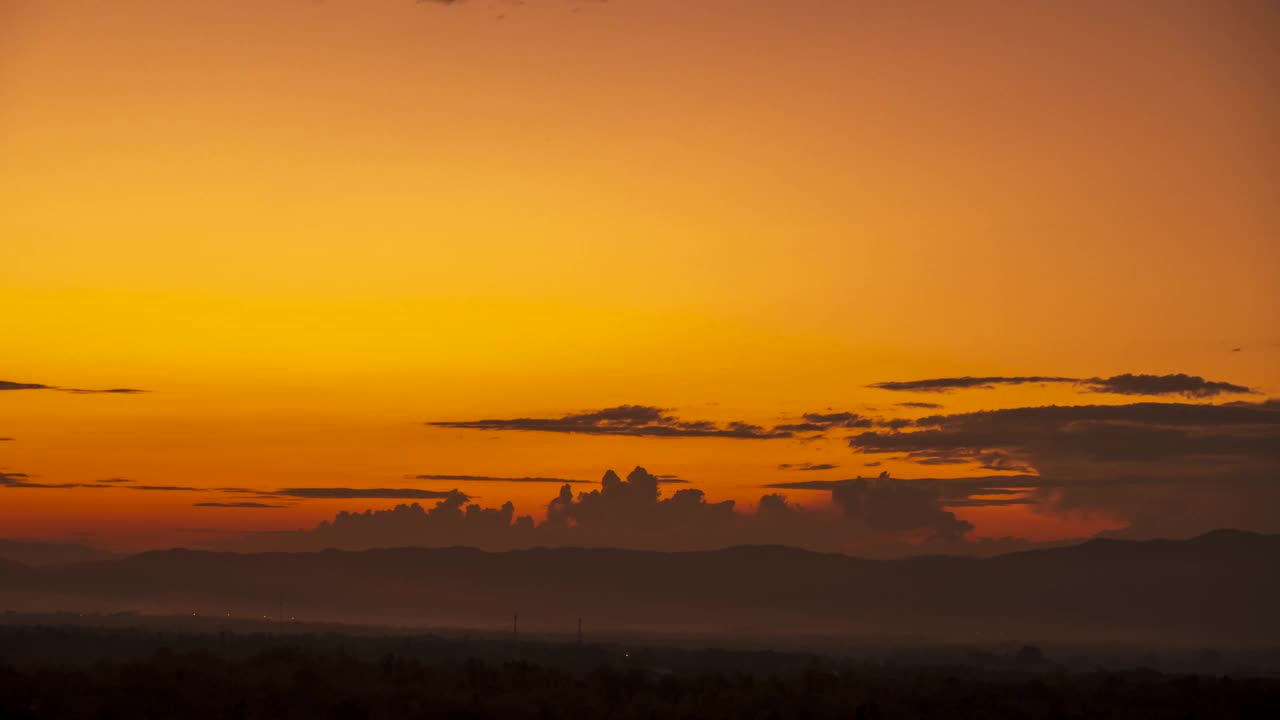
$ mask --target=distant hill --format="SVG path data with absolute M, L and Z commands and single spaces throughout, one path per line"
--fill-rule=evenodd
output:
M 876 561 L 776 547 L 740 547 L 708 552 L 667 553 L 600 549 L 541 549 L 496 553 L 460 548 L 244 555 L 177 550 L 153 552 L 120 559 L 34 569 L 15 589 L 54 595 L 110 610 L 276 617 L 283 605 L 286 617 L 371 623 L 509 628 L 515 611 L 528 631 L 572 631 L 581 616 L 589 628 L 761 636 L 798 634 L 978 642 L 1011 640 L 1280 647 L 1280 536 L 1221 531 L 1184 541 L 1095 540 L 1071 547 L 1022 552 L 985 559 L 937 557 Z
M 77 543 L 36 541 L 29 540 L 0 539 L 0 559 L 12 561 L 31 566 L 77 563 L 109 559 L 116 556 L 112 553 Z
M 0 558 L 0 591 L 11 589 L 18 589 L 35 581 L 37 576 L 36 572 L 30 568 L 22 564 Z

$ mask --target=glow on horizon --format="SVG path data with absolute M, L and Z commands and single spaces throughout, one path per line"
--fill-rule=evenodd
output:
M 421 473 L 594 478 L 638 465 L 692 479 L 710 497 L 751 507 L 788 462 L 840 464 L 824 476 L 948 477 L 990 472 L 974 466 L 929 467 L 853 454 L 838 441 L 731 441 L 456 431 L 425 427 L 427 420 L 551 416 L 634 403 L 675 409 L 683 418 L 773 424 L 826 408 L 902 416 L 900 397 L 865 386 L 895 378 L 1032 373 L 1077 376 L 1188 372 L 1280 393 L 1277 176 L 1280 154 L 1275 8 L 1265 3 L 1047 6 L 994 3 L 916 12 L 911 3 L 622 0 L 585 6 L 531 0 L 499 20 L 488 3 L 330 2 L 113 3 L 0 1 L 0 306 L 6 310 L 0 380 L 150 390 L 128 397 L 0 392 L 0 469 L 67 484 L 119 476 L 154 485 L 385 487 Z M 305 501 L 280 510 L 194 508 L 188 494 L 0 489 L 3 535 L 58 538 L 89 530 L 122 547 L 181 542 L 192 533 L 305 527 L 344 509 L 393 506 L 393 501 Z M 1124 519 L 1087 513 L 1052 517 L 1021 506 L 957 509 L 981 537 L 1075 538 L 1124 525 Z M 1029 386 L 943 396 L 946 412 L 1083 401 L 1071 388 Z M 521 513 L 541 515 L 555 486 L 464 486 L 486 506 L 512 499 Z M 821 505 L 820 495 L 791 493 L 791 500 Z

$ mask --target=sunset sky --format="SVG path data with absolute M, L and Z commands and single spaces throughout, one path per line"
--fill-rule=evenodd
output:
M 967 541 L 1010 536 L 1036 542 L 1114 532 L 1173 537 L 1224 526 L 1280 532 L 1280 289 L 1280 10 L 1274 2 L 861 2 L 853 0 L 358 0 L 0 0 L 0 537 L 79 540 L 121 550 L 227 541 L 245 532 L 310 528 L 338 513 L 437 501 L 405 491 L 461 491 L 486 508 L 505 503 L 540 523 L 563 483 L 462 480 L 456 476 L 597 480 L 641 465 L 664 481 L 663 497 L 687 487 L 749 515 L 769 492 L 812 511 L 850 512 L 830 489 L 764 486 L 878 476 L 951 479 L 1018 474 L 1018 483 L 928 484 L 937 511 L 973 525 Z M 936 526 L 864 519 L 866 525 L 916 543 Z M 851 529 L 839 546 L 854 552 L 869 538 Z

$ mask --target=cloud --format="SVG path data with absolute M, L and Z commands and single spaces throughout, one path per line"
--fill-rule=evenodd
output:
M 872 480 L 858 480 L 832 489 L 832 499 L 845 515 L 869 527 L 890 532 L 902 532 L 925 528 L 931 531 L 935 540 L 957 541 L 974 528 L 971 523 L 961 520 L 940 506 L 941 495 L 939 487 L 918 483 L 912 483 L 894 480 L 884 474 L 879 478 Z
M 8 381 L 0 381 L 0 391 L 35 390 L 43 390 L 79 394 L 136 394 L 148 392 L 140 389 L 126 388 L 96 389 L 71 388 L 35 383 L 20 383 Z
M 29 475 L 25 473 L 4 472 L 0 472 L 0 487 L 30 489 L 71 489 L 85 487 L 79 484 L 54 484 L 35 482 L 31 480 Z
M 427 490 L 412 488 L 353 488 L 339 487 L 317 488 L 289 488 L 270 490 L 236 487 L 195 487 L 189 486 L 136 484 L 131 480 L 120 478 L 101 480 L 91 484 L 74 483 L 52 484 L 32 482 L 27 475 L 20 473 L 0 473 L 0 487 L 18 488 L 124 490 L 137 492 L 184 493 L 201 493 L 231 495 L 247 495 L 255 498 L 308 499 L 386 499 L 431 500 L 458 497 L 469 499 L 467 495 L 454 490 L 445 491 Z M 198 503 L 198 507 L 229 507 L 238 505 L 228 503 Z
M 760 426 L 743 422 L 732 422 L 722 425 L 707 421 L 684 421 L 655 406 L 623 405 L 605 409 L 553 418 L 488 419 L 464 421 L 433 421 L 425 424 L 436 427 L 493 431 L 512 431 L 670 438 L 780 439 L 792 437 L 792 432 L 781 427 L 770 430 Z
M 780 424 L 774 427 L 775 432 L 795 434 L 800 433 L 814 433 L 821 435 L 835 429 L 848 428 L 873 428 L 878 421 L 856 413 L 848 412 L 810 412 L 802 415 L 802 422 Z
M 148 392 L 148 391 L 139 389 L 127 388 L 97 389 L 63 388 L 57 388 L 58 391 L 76 394 L 138 394 Z
M 910 409 L 927 409 L 934 410 L 943 408 L 941 404 L 925 402 L 904 402 L 896 404 L 899 407 Z
M 430 481 L 450 481 L 465 482 L 541 484 L 594 484 L 595 481 L 546 477 L 505 477 L 462 475 L 434 475 L 429 474 L 411 476 L 407 479 Z
M 568 484 L 548 503 L 545 520 L 539 525 L 530 516 L 517 516 L 510 501 L 495 510 L 468 503 L 465 494 L 452 493 L 429 510 L 416 503 L 390 509 L 356 513 L 344 512 L 311 530 L 253 534 L 236 548 L 288 550 L 412 546 L 470 546 L 493 550 L 545 546 L 608 547 L 682 550 L 752 544 L 777 544 L 832 551 L 885 546 L 916 549 L 905 541 L 945 545 L 962 544 L 971 527 L 944 507 L 945 493 L 932 485 L 908 484 L 886 477 L 854 481 L 829 488 L 830 502 L 826 509 L 812 510 L 788 503 L 783 495 L 763 496 L 755 513 L 737 512 L 734 501 L 710 502 L 702 490 L 685 487 L 664 498 L 658 476 L 636 467 L 624 480 L 611 470 L 603 476 L 599 488 L 577 493 Z
M 376 488 L 372 489 L 331 487 L 332 488 L 289 488 L 261 494 L 279 497 L 306 499 L 440 499 L 458 497 L 468 500 L 468 496 L 455 490 L 447 491 L 436 491 L 405 488 Z
M 211 502 L 195 503 L 193 507 L 210 508 L 229 508 L 252 509 L 284 509 L 289 506 L 284 505 L 277 505 L 255 502 L 233 502 L 227 503 Z
M 0 381 L 0 391 L 19 390 L 52 390 L 57 388 L 41 384 L 27 383 L 19 383 L 7 381 Z
M 827 463 L 813 464 L 807 462 L 794 464 L 785 463 L 777 466 L 779 470 L 810 471 L 824 471 L 838 469 L 839 465 Z
M 1271 400 L 1257 403 L 1237 402 L 1216 405 L 1181 403 L 1136 403 L 1121 405 L 1040 406 L 934 416 L 918 419 L 910 432 L 865 432 L 847 439 L 851 448 L 862 454 L 893 454 L 896 459 L 929 465 L 974 463 L 993 470 L 1033 472 L 1040 476 L 1030 503 L 1040 512 L 1054 515 L 1093 514 L 1127 523 L 1133 536 L 1185 536 L 1217 527 L 1235 527 L 1263 532 L 1280 532 L 1280 518 L 1259 508 L 1274 508 L 1280 497 L 1280 403 Z
M 1001 385 L 1068 383 L 1076 385 L 1080 391 L 1101 394 L 1156 396 L 1179 396 L 1187 398 L 1202 399 L 1228 394 L 1256 394 L 1255 390 L 1242 385 L 1219 381 L 1209 381 L 1202 377 L 1180 373 L 1166 375 L 1126 374 L 1109 377 L 1077 378 L 1053 376 L 996 376 L 978 377 L 968 376 L 906 381 L 879 382 L 868 386 L 877 389 L 904 392 L 942 393 L 963 389 L 992 389 Z M 917 404 L 903 403 L 903 406 L 926 407 L 928 403 Z
M 960 389 L 992 389 L 997 385 L 1011 385 L 1053 383 L 1069 383 L 1078 382 L 1075 378 L 1049 376 L 1025 376 L 1009 377 L 993 376 L 981 377 L 966 376 L 960 377 L 939 378 L 907 381 L 894 381 L 875 383 L 868 387 L 885 390 L 912 392 L 949 392 Z
M 924 488 L 935 497 L 937 507 L 970 507 L 992 505 L 1032 504 L 1035 500 L 1030 497 L 1033 491 L 1059 486 L 1034 475 L 1008 476 L 987 476 L 946 479 L 927 478 L 907 479 L 893 479 L 886 473 L 882 473 L 873 481 L 859 477 L 852 479 L 800 481 L 771 483 L 761 486 L 766 489 L 833 492 L 844 488 L 855 487 L 871 482 L 884 482 L 892 479 L 894 484 L 912 488 Z M 988 496 L 1008 496 L 992 501 Z
M 0 486 L 13 487 L 19 487 L 26 486 L 28 476 L 24 473 L 16 473 L 0 472 Z
M 1163 375 L 1126 374 L 1105 378 L 1093 378 L 1082 382 L 1090 392 L 1100 393 L 1153 396 L 1179 395 L 1184 397 L 1202 399 L 1227 394 L 1257 394 L 1254 390 L 1242 385 L 1218 381 L 1208 381 L 1202 377 L 1183 374 Z
M 865 453 L 906 453 L 909 459 L 965 462 L 977 460 L 993 465 L 1020 460 L 1033 463 L 1070 456 L 1096 461 L 1147 461 L 1195 458 L 1247 459 L 1280 456 L 1280 404 L 1273 401 L 1262 403 L 1235 403 L 1220 405 L 1173 403 L 1139 403 L 1123 405 L 1039 406 L 926 417 L 915 420 L 913 432 L 864 432 L 847 440 L 854 450 Z

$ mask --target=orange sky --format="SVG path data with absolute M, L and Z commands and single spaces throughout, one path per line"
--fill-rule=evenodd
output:
M 0 469 L 47 483 L 86 483 L 112 477 L 190 487 L 404 487 L 410 473 L 596 478 L 637 465 L 690 480 L 710 497 L 753 505 L 768 482 L 811 478 L 777 470 L 779 463 L 838 463 L 825 479 L 889 471 L 902 478 L 971 475 L 977 468 L 887 462 L 871 470 L 840 441 L 627 438 L 426 428 L 425 421 L 555 416 L 632 403 L 670 408 L 684 419 L 776 424 L 823 408 L 912 416 L 892 406 L 911 398 L 865 387 L 884 380 L 967 375 L 1189 373 L 1280 394 L 1280 296 L 1274 286 L 1280 262 L 1280 17 L 1267 2 L 912 3 L 829 0 L 538 0 L 441 5 L 400 0 L 229 0 L 224 2 L 0 0 L 0 307 L 5 310 L 0 380 L 86 388 L 143 387 L 145 395 L 0 392 Z M 0 536 L 55 537 L 90 531 L 118 547 L 187 542 L 195 534 L 309 526 L 341 509 L 385 508 L 395 501 L 299 501 L 282 510 L 192 508 L 201 494 L 0 488 Z M 1043 516 L 1020 507 L 957 509 L 985 536 L 1072 537 L 1123 524 L 1123 518 Z M 1081 401 L 1071 387 L 1025 386 L 935 398 L 948 412 Z M 556 486 L 487 484 L 463 490 L 539 516 Z M 792 501 L 821 505 L 820 494 L 791 493 Z

